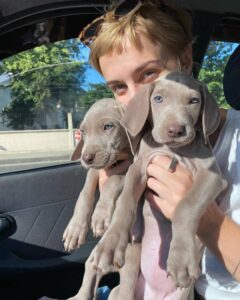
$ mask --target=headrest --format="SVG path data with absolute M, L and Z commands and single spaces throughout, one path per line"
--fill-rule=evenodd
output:
M 240 110 L 240 44 L 234 51 L 230 57 L 227 64 L 224 72 L 223 83 L 223 87 L 226 100 L 230 106 L 236 109 L 236 110 Z

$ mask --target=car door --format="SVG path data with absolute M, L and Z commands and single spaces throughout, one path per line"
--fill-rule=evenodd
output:
M 29 3 L 20 0 L 16 6 L 13 1 L 1 2 L 0 7 L 2 13 L 0 25 L 1 29 L 0 106 L 0 211 L 2 218 L 6 215 L 15 218 L 16 230 L 9 238 L 0 240 L 0 295 L 5 299 L 37 299 L 44 296 L 62 299 L 69 297 L 77 292 L 81 284 L 85 261 L 96 242 L 90 233 L 85 245 L 73 253 L 66 253 L 63 246 L 62 235 L 72 215 L 76 201 L 85 181 L 86 171 L 81 167 L 79 162 L 70 162 L 71 153 L 78 141 L 76 131 L 87 107 L 81 105 L 82 97 L 93 76 L 95 83 L 104 81 L 97 74 L 93 74 L 87 63 L 87 50 L 80 49 L 79 43 L 75 38 L 79 29 L 73 27 L 77 19 L 80 27 L 101 12 L 104 6 L 104 1 L 94 1 L 89 5 L 84 1 L 67 1 L 55 4 L 56 1 L 33 1 Z

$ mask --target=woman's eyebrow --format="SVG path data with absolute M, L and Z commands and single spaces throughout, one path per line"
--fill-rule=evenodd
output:
M 119 80 L 114 80 L 110 81 L 107 81 L 106 84 L 107 86 L 119 84 L 123 83 Z
M 157 59 L 158 60 L 154 60 L 148 61 L 139 66 L 135 69 L 134 73 L 137 73 L 141 71 L 147 67 L 152 64 L 159 64 L 157 65 L 161 64 L 161 60 Z

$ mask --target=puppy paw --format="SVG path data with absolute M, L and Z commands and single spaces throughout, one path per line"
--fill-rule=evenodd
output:
M 69 222 L 69 223 L 66 228 L 63 235 L 64 247 L 66 251 L 70 251 L 75 249 L 85 242 L 88 231 L 88 223 L 85 219 L 84 221 L 76 216 L 73 216 Z
M 125 261 L 125 254 L 126 250 L 129 240 L 129 231 L 114 224 L 117 226 L 111 226 L 105 233 L 99 242 L 96 247 L 93 255 L 91 258 L 90 262 L 93 266 L 96 271 L 104 274 L 110 272 L 114 269 L 119 269 L 124 265 Z
M 199 261 L 199 255 L 195 241 L 189 238 L 183 238 L 181 239 L 173 239 L 171 243 L 170 248 L 169 254 L 167 262 L 167 270 L 175 282 L 177 287 L 184 288 L 188 287 L 198 278 L 200 274 Z
M 94 236 L 97 237 L 102 236 L 107 229 L 109 228 L 113 213 L 114 207 L 110 207 L 112 206 L 110 204 L 108 205 L 104 203 L 98 202 L 92 216 L 92 221 L 91 225 Z

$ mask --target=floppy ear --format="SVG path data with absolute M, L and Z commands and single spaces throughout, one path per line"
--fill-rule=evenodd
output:
M 134 156 L 137 152 L 140 141 L 142 136 L 141 133 L 140 133 L 135 136 L 134 137 L 129 134 L 130 133 L 126 131 L 127 136 L 130 146 L 131 151 Z
M 216 101 L 213 96 L 209 91 L 206 85 L 205 84 L 201 84 L 201 89 L 203 102 L 202 121 L 202 126 L 204 137 L 205 142 L 207 145 L 208 141 L 208 136 L 212 134 L 218 127 L 220 122 L 220 112 Z
M 147 84 L 142 87 L 137 93 L 129 102 L 126 106 L 125 109 L 121 122 L 122 125 L 131 136 L 132 137 L 136 137 L 140 132 L 143 128 L 146 122 L 149 113 L 150 99 L 154 86 L 153 84 Z
M 71 156 L 71 161 L 74 161 L 80 159 L 82 151 L 83 143 L 83 139 L 81 138 L 81 134 L 80 136 L 80 140 Z

